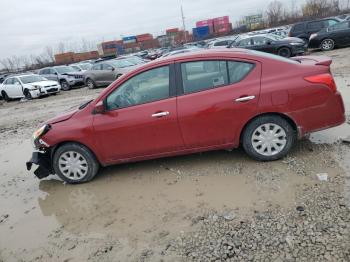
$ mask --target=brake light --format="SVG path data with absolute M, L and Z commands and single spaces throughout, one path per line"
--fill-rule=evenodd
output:
M 336 84 L 332 75 L 328 73 L 324 73 L 326 74 L 322 74 L 311 76 L 309 76 L 304 78 L 305 80 L 311 83 L 315 83 L 324 84 L 328 86 L 334 93 L 338 91 L 337 90 Z

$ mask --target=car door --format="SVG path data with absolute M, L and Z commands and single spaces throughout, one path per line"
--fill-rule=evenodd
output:
M 101 74 L 102 64 L 94 64 L 91 69 L 86 73 L 86 77 L 90 78 L 98 85 L 102 84 L 101 81 Z
M 19 80 L 17 78 L 13 78 L 13 84 L 11 89 L 12 89 L 11 91 L 12 97 L 22 97 L 24 96 L 23 91 L 23 87 Z
M 115 74 L 115 68 L 110 65 L 106 63 L 102 64 L 102 69 L 100 73 L 101 79 L 104 83 L 105 84 L 109 84 L 113 82 L 116 79 Z
M 338 46 L 342 46 L 349 45 L 350 43 L 350 33 L 349 22 L 347 21 L 345 22 L 338 23 L 328 28 L 329 38 L 333 39 L 334 40 L 336 45 Z
M 239 59 L 235 61 L 227 61 L 223 59 L 216 59 L 218 60 L 194 61 L 183 62 L 177 66 L 181 72 L 181 76 L 178 100 L 178 116 L 180 128 L 187 148 L 207 148 L 221 146 L 235 146 L 239 140 L 240 132 L 245 123 L 255 115 L 257 108 L 260 90 L 261 66 L 259 62 Z
M 7 95 L 11 98 L 14 97 L 13 90 L 13 84 L 14 78 L 9 78 L 5 80 L 2 87 L 3 91 L 5 91 Z
M 263 36 L 257 36 L 252 38 L 253 44 L 252 49 L 264 52 L 272 53 L 276 53 L 276 49 L 275 46 L 274 41 Z
M 145 71 L 134 76 L 124 82 L 107 96 L 104 101 L 106 112 L 94 116 L 93 124 L 95 137 L 97 142 L 100 146 L 105 154 L 105 158 L 112 162 L 117 162 L 140 158 L 149 158 L 183 150 L 184 146 L 183 140 L 178 126 L 177 117 L 177 107 L 175 93 L 174 75 L 173 65 L 166 65 Z

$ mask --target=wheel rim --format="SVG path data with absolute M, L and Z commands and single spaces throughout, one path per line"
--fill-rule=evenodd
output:
M 82 179 L 87 175 L 88 171 L 88 165 L 86 160 L 84 156 L 77 152 L 73 151 L 69 151 L 64 153 L 59 157 L 58 163 L 60 172 L 66 177 L 72 180 L 78 180 Z
M 63 90 L 68 90 L 68 83 L 66 82 L 62 82 L 61 85 Z
M 279 56 L 285 57 L 289 57 L 290 55 L 290 51 L 288 49 L 284 48 L 282 48 L 279 53 L 281 55 Z
M 330 50 L 333 46 L 333 41 L 331 40 L 324 40 L 322 43 L 322 48 L 325 50 Z
M 262 155 L 267 156 L 272 156 L 277 154 L 281 152 L 285 147 L 287 143 L 287 138 L 285 130 L 283 128 L 276 124 L 271 123 L 267 123 L 259 126 L 253 133 L 251 141 L 253 147 L 256 152 Z
M 92 81 L 90 80 L 87 81 L 88 88 L 93 89 L 94 87 L 94 85 Z

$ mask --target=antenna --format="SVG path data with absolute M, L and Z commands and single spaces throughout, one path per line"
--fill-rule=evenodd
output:
M 182 5 L 181 6 L 181 14 L 183 26 L 184 35 L 185 39 L 185 43 L 187 43 L 186 29 L 185 24 L 185 18 Z

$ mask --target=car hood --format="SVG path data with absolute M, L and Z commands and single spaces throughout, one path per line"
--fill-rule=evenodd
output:
M 35 82 L 27 84 L 26 85 L 36 86 L 45 87 L 55 85 L 59 84 L 58 83 L 57 81 L 52 81 L 48 80 L 50 81 L 43 81 Z
M 50 119 L 45 122 L 45 124 L 54 124 L 68 120 L 79 111 L 78 108 L 72 108 L 68 110 L 57 116 Z

